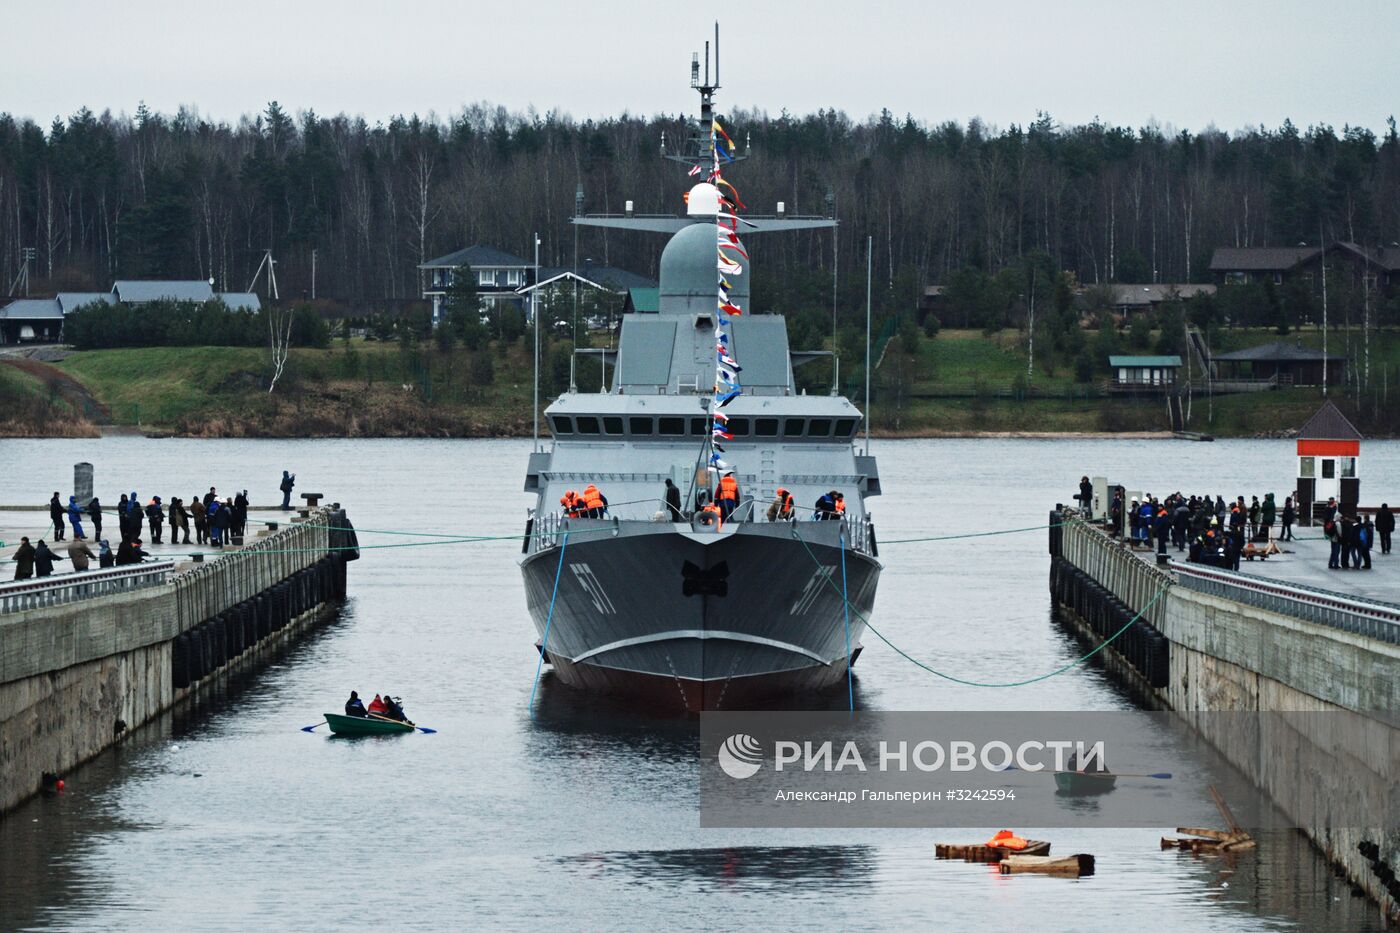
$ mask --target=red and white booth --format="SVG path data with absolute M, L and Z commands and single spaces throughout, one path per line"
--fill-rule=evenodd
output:
M 1359 449 L 1362 435 L 1332 402 L 1328 401 L 1301 427 L 1297 440 L 1297 492 L 1300 523 L 1311 524 L 1315 505 L 1325 504 L 1329 498 L 1336 498 L 1344 512 L 1354 514 L 1359 498 Z

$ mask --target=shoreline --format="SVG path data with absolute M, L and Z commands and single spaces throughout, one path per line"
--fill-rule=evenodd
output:
M 187 433 L 165 428 L 142 429 L 131 425 L 95 425 L 93 433 L 0 433 L 0 439 L 25 440 L 96 439 L 112 437 L 141 437 L 151 439 L 236 439 L 244 440 L 337 439 L 397 439 L 420 438 L 478 440 L 529 439 L 529 433 L 511 432 L 456 433 L 406 432 L 390 434 L 368 433 L 238 433 L 219 435 Z M 995 439 L 1036 440 L 1191 440 L 1177 437 L 1170 431 L 1024 431 L 1016 430 L 982 431 L 937 430 L 925 431 L 895 431 L 875 429 L 871 433 L 871 439 L 891 440 Z M 1241 435 L 1215 434 L 1214 439 L 1231 440 L 1287 440 L 1297 436 L 1292 430 Z M 1395 440 L 1391 435 L 1369 435 L 1368 440 Z M 546 433 L 541 439 L 550 439 Z

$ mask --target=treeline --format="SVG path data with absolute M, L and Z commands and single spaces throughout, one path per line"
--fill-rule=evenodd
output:
M 177 346 L 268 346 L 270 342 L 270 310 L 232 310 L 216 299 L 208 302 L 157 301 L 140 305 L 92 303 L 74 310 L 64 319 L 64 339 L 78 350 L 126 347 Z M 291 308 L 290 339 L 291 346 L 326 347 L 329 341 L 329 330 L 324 320 L 308 308 L 299 306 Z
M 577 121 L 559 113 L 521 114 L 478 104 L 449 119 L 396 118 L 382 125 L 343 115 L 291 114 L 274 103 L 235 124 L 207 121 L 191 110 L 164 116 L 141 106 L 131 118 L 82 111 L 46 127 L 0 114 L 0 279 L 13 280 L 26 246 L 37 250 L 31 273 L 36 288 L 106 288 L 114 277 L 214 278 L 220 289 L 244 290 L 266 247 L 273 250 L 283 294 L 302 297 L 314 294 L 368 306 L 415 298 L 419 292 L 418 262 L 477 241 L 532 256 L 531 233 L 543 235 L 541 262 L 558 266 L 573 261 L 575 191 L 582 186 L 586 211 L 676 211 L 688 178 L 657 154 L 663 132 L 673 146 L 689 133 L 682 115 Z M 835 252 L 837 305 L 854 319 L 863 307 L 866 237 L 872 237 L 878 311 L 910 308 L 925 283 L 941 283 L 963 268 L 994 275 L 1035 255 L 1083 283 L 1203 280 L 1214 247 L 1294 244 L 1336 238 L 1369 245 L 1400 240 L 1400 144 L 1393 119 L 1380 137 L 1365 128 L 1327 126 L 1169 133 L 1159 126 L 1060 125 L 1047 115 L 999 130 L 978 122 L 929 124 L 884 113 L 861 122 L 832 110 L 804 116 L 737 111 L 724 117 L 735 140 L 753 136 L 754 156 L 729 172 L 753 212 L 771 212 L 779 200 L 793 213 L 826 213 L 829 193 L 841 223 L 835 243 L 827 230 L 755 240 L 755 306 L 788 312 L 831 313 Z M 579 256 L 653 274 L 664 237 L 584 229 L 579 234 Z

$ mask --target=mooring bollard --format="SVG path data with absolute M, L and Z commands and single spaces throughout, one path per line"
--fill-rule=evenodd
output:
M 94 481 L 94 468 L 92 464 L 87 462 L 81 462 L 74 465 L 74 495 L 81 508 L 86 509 L 93 499 Z

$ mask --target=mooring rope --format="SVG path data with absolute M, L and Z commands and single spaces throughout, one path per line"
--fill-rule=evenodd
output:
M 845 650 L 847 661 L 848 704 L 850 713 L 854 714 L 853 681 L 850 629 L 850 606 L 847 594 L 847 581 L 845 535 L 845 528 L 841 527 L 838 534 L 840 546 L 842 580 L 841 589 L 844 610 Z
M 844 566 L 843 562 L 843 586 L 839 592 L 847 613 L 854 611 L 857 617 L 884 643 L 902 657 L 925 671 L 938 677 L 958 684 L 982 688 L 1008 688 L 1028 685 L 1045 680 L 1063 673 L 1088 661 L 1114 641 L 1145 614 L 1171 586 L 1170 582 L 1164 584 L 1157 592 L 1128 622 L 1088 653 L 1053 671 L 1023 680 L 999 683 L 974 681 L 961 678 L 938 670 L 918 660 L 896 645 L 870 623 L 869 619 L 858 610 L 850 607 L 844 585 Z M 795 537 L 801 542 L 816 566 L 821 567 L 820 561 L 802 535 L 794 533 Z M 825 581 L 835 590 L 835 584 L 828 575 Z
M 536 674 L 530 697 L 529 709 L 531 721 L 535 720 L 535 699 L 542 671 L 542 667 L 546 652 L 557 598 L 560 578 L 562 571 L 567 543 L 570 532 L 566 529 L 563 534 L 550 603 L 548 611 L 546 625 L 543 633 Z

